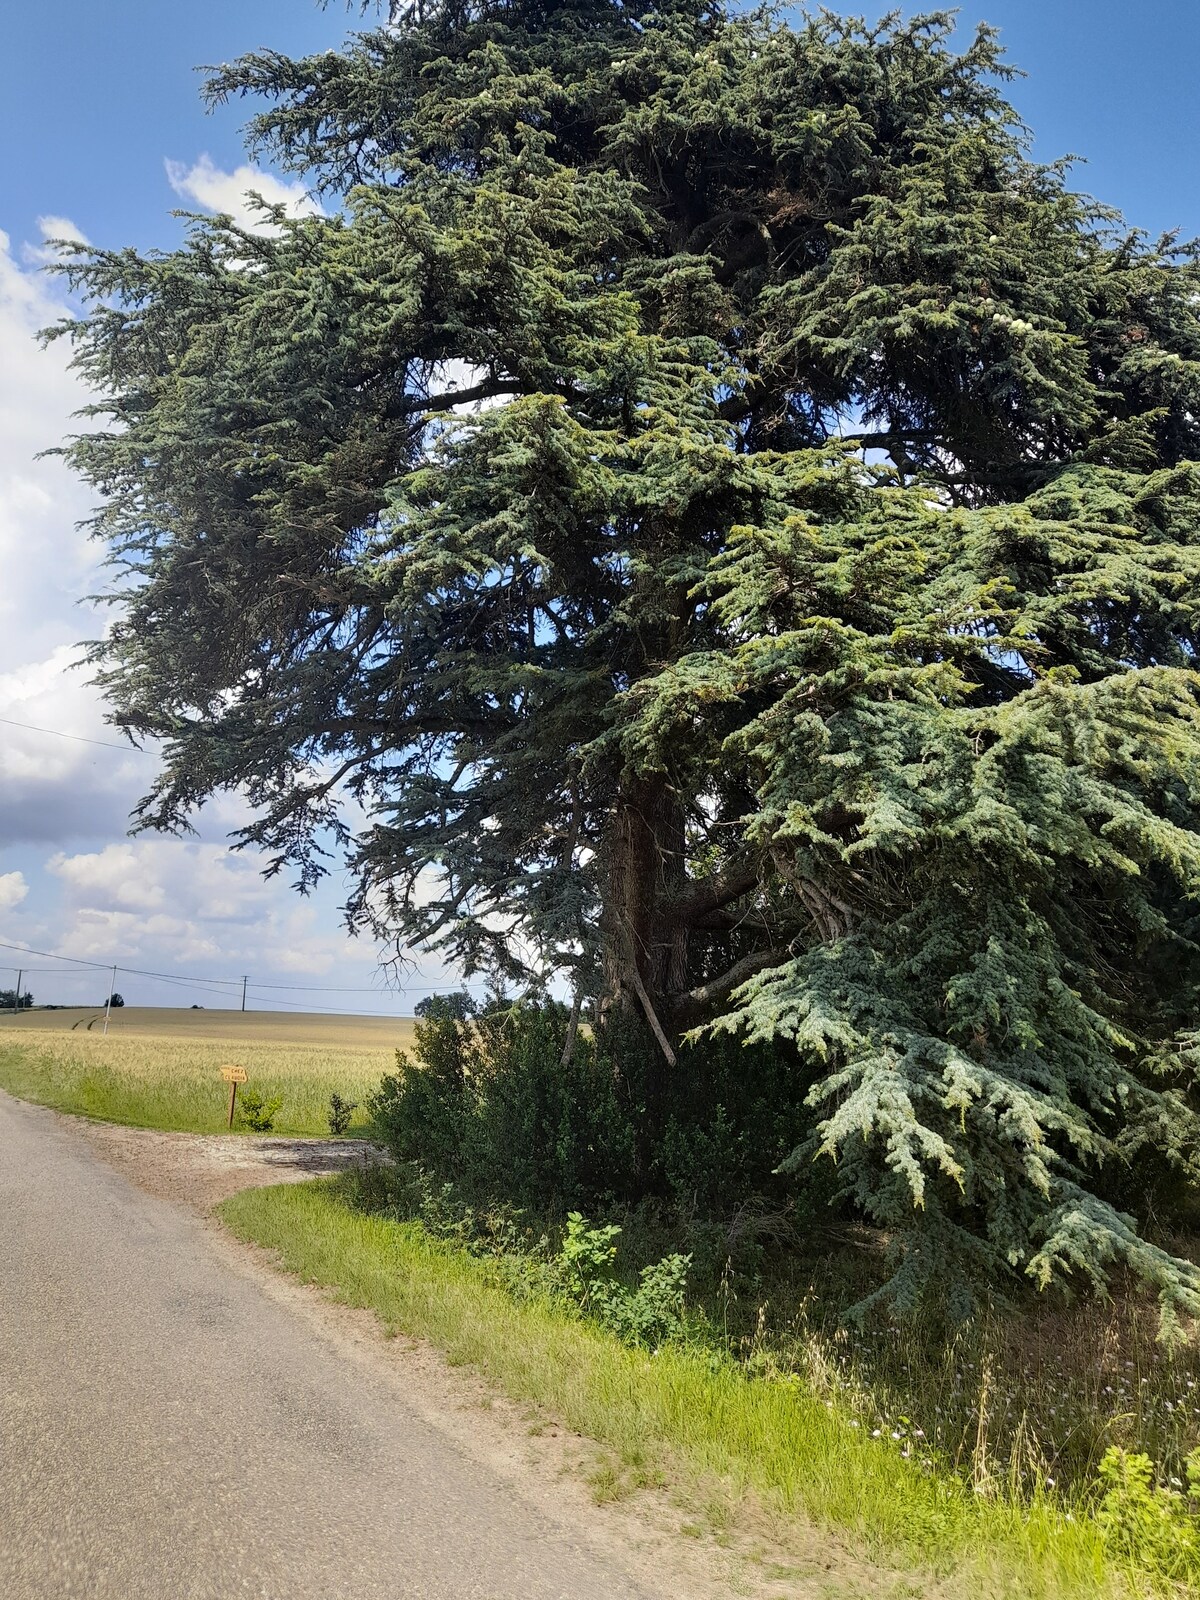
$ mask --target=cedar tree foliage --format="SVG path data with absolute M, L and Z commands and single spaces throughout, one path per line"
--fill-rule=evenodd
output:
M 264 204 L 260 227 L 195 217 L 182 249 L 144 255 L 79 247 L 65 269 L 91 309 L 64 329 L 99 400 L 68 455 L 100 495 L 95 525 L 122 577 L 113 627 L 92 650 L 118 726 L 163 741 L 163 773 L 138 812 L 142 826 L 177 829 L 214 791 L 238 790 L 254 810 L 241 838 L 311 883 L 336 842 L 356 869 L 352 919 L 508 981 L 568 980 L 596 1014 L 640 1017 L 670 1074 L 681 1037 L 724 1028 L 792 1051 L 821 1119 L 811 1150 L 838 1163 L 844 1199 L 895 1241 L 888 1295 L 905 1302 L 926 1283 L 1093 1281 L 1132 1267 L 1174 1308 L 1200 1309 L 1200 1274 L 1149 1242 L 1117 1197 L 1148 1154 L 1187 1175 L 1196 1159 L 1200 754 L 1200 268 L 1191 249 L 1148 239 L 1069 187 L 1064 167 L 1033 164 L 989 29 L 957 52 L 946 13 L 882 23 L 738 13 L 698 0 L 421 0 L 387 24 L 309 60 L 259 52 L 211 73 L 210 98 L 258 97 L 249 148 L 309 181 L 322 212 L 296 219 Z

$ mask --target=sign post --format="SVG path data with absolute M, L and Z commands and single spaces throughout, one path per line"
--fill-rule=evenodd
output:
M 243 1067 L 236 1065 L 226 1065 L 221 1068 L 222 1079 L 230 1084 L 230 1093 L 228 1113 L 228 1128 L 232 1130 L 238 1084 L 244 1084 L 247 1080 L 247 1073 Z

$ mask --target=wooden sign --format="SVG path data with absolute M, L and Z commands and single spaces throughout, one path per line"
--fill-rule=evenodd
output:
M 230 1084 L 230 1094 L 228 1110 L 228 1127 L 232 1131 L 238 1085 L 247 1082 L 247 1071 L 239 1065 L 226 1065 L 221 1068 L 222 1079 Z

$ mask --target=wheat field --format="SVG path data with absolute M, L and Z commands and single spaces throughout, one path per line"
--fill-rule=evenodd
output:
M 135 1126 L 213 1133 L 225 1130 L 228 1088 L 221 1077 L 221 1066 L 240 1065 L 247 1071 L 247 1088 L 283 1102 L 272 1131 L 284 1135 L 327 1135 L 329 1099 L 334 1092 L 359 1105 L 348 1132 L 363 1133 L 367 1123 L 365 1101 L 395 1061 L 395 1051 L 412 1043 L 413 1019 L 127 1007 L 113 1012 L 107 1037 L 102 1034 L 103 1012 L 89 1008 L 0 1015 L 0 1089 L 57 1109 Z

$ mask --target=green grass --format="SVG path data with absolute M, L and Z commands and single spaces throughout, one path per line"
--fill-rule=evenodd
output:
M 251 1086 L 268 1099 L 278 1094 L 284 1102 L 271 1132 L 287 1136 L 328 1135 L 328 1104 L 333 1091 L 360 1105 L 348 1133 L 361 1134 L 367 1130 L 365 1102 L 393 1061 L 392 1051 L 378 1043 L 305 1043 L 296 1039 L 261 1036 L 189 1038 L 184 1032 L 100 1036 L 97 1032 L 39 1030 L 18 1035 L 0 1033 L 0 1090 L 59 1110 L 133 1126 L 198 1133 L 225 1132 L 229 1089 L 219 1076 L 222 1064 L 244 1065 Z M 405 1024 L 398 1025 L 398 1043 L 404 1043 Z
M 570 1428 L 608 1448 L 616 1469 L 603 1468 L 605 1493 L 624 1475 L 640 1482 L 663 1477 L 709 1525 L 738 1517 L 750 1503 L 783 1526 L 798 1519 L 837 1531 L 880 1565 L 878 1593 L 917 1579 L 917 1592 L 1057 1600 L 1131 1592 L 1107 1566 L 1099 1533 L 1084 1515 L 1071 1518 L 1049 1500 L 1028 1505 L 974 1495 L 959 1478 L 924 1470 L 796 1382 L 751 1377 L 697 1353 L 669 1348 L 651 1357 L 562 1312 L 549 1300 L 514 1298 L 489 1278 L 486 1263 L 430 1237 L 420 1226 L 363 1214 L 348 1207 L 329 1183 L 249 1190 L 223 1203 L 222 1214 L 235 1234 L 276 1251 L 285 1270 L 333 1290 L 346 1303 L 375 1311 L 387 1329 L 427 1338 L 455 1364 L 469 1364 L 513 1400 L 543 1405 Z

